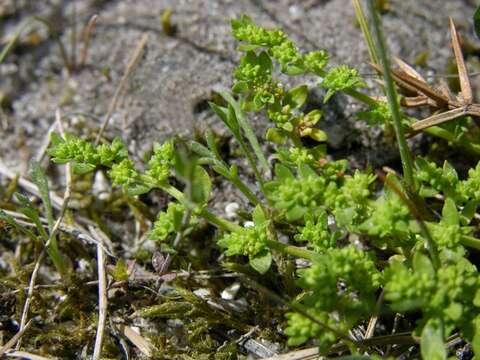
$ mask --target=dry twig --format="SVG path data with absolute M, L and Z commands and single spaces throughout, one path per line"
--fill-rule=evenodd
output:
M 99 317 L 96 336 L 93 356 L 93 360 L 97 360 L 100 359 L 102 346 L 103 343 L 107 314 L 108 301 L 107 296 L 107 279 L 105 269 L 105 257 L 103 247 L 99 241 L 97 248 L 98 283 L 99 303 Z
M 425 129 L 461 118 L 468 115 L 476 117 L 480 117 L 480 104 L 473 103 L 473 95 L 468 72 L 461 49 L 459 37 L 453 21 L 450 17 L 450 27 L 452 46 L 457 66 L 458 76 L 460 83 L 460 92 L 456 97 L 451 94 L 447 86 L 442 82 L 438 88 L 431 87 L 422 76 L 406 63 L 399 59 L 394 59 L 400 69 L 394 69 L 390 70 L 393 78 L 399 87 L 408 93 L 408 96 L 402 99 L 402 105 L 409 107 L 429 106 L 435 110 L 435 114 L 425 119 L 418 121 L 411 126 L 410 135 L 413 135 Z M 371 64 L 380 74 L 382 71 L 376 64 Z
M 33 297 L 38 272 L 47 252 L 47 250 L 53 238 L 57 235 L 70 199 L 71 195 L 72 178 L 71 177 L 71 165 L 67 163 L 66 174 L 66 187 L 59 216 L 53 227 L 48 240 L 45 244 L 43 249 L 35 264 L 35 266 L 30 279 L 28 292 L 27 293 L 27 297 L 23 308 L 20 326 L 20 332 L 25 328 L 27 322 L 30 305 Z M 56 117 L 60 132 L 63 133 L 63 127 L 61 123 L 61 118 L 60 111 L 57 109 Z M 16 346 L 17 351 L 21 345 L 21 339 L 19 339 Z
M 142 37 L 130 59 L 123 76 L 118 86 L 115 91 L 114 95 L 110 103 L 108 110 L 98 134 L 95 141 L 95 144 L 98 145 L 104 132 L 107 127 L 112 116 L 116 108 L 121 94 L 126 84 L 129 77 L 132 73 L 139 61 L 146 45 L 149 36 L 145 33 Z

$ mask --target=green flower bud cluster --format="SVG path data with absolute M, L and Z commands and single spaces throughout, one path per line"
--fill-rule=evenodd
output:
M 330 232 L 328 225 L 328 214 L 323 210 L 318 216 L 314 217 L 313 215 L 307 214 L 305 218 L 305 225 L 301 228 L 299 233 L 294 236 L 296 241 L 307 241 L 312 248 L 317 252 L 322 253 L 331 248 L 335 248 L 338 235 L 339 234 Z
M 290 75 L 298 75 L 308 73 L 324 75 L 323 68 L 328 64 L 328 54 L 324 51 L 315 51 L 303 55 L 298 49 L 294 42 L 288 38 L 284 32 L 277 30 L 269 30 L 259 27 L 248 16 L 243 16 L 238 20 L 232 20 L 232 30 L 235 37 L 244 43 L 238 48 L 246 53 L 242 58 L 239 66 L 235 73 L 236 82 L 232 88 L 234 92 L 242 95 L 241 103 L 244 110 L 251 111 L 258 111 L 266 107 L 268 117 L 283 131 L 291 133 L 296 129 L 300 137 L 308 136 L 317 141 L 322 142 L 326 140 L 326 134 L 313 127 L 320 118 L 320 114 L 316 112 L 305 116 L 300 110 L 306 100 L 308 90 L 305 85 L 300 92 L 296 92 L 294 96 L 277 81 L 272 78 L 273 64 L 273 59 L 279 64 L 281 72 Z
M 348 168 L 348 161 L 344 159 L 332 161 L 325 162 L 321 164 L 321 172 L 322 176 L 329 181 L 332 181 L 341 183 L 346 172 Z
M 476 326 L 480 317 L 480 279 L 476 268 L 466 259 L 460 256 L 453 261 L 443 263 L 441 267 L 435 271 L 424 255 L 420 256 L 415 256 L 413 270 L 408 268 L 400 262 L 393 262 L 385 271 L 385 299 L 390 302 L 395 310 L 402 311 L 421 309 L 424 316 L 423 320 L 420 324 L 420 328 L 425 324 L 427 319 L 442 319 L 446 338 L 455 328 L 460 328 L 466 340 L 471 341 L 477 331 Z
M 399 307 L 397 311 L 404 311 L 422 306 L 428 301 L 434 292 L 435 285 L 433 281 L 432 274 L 428 272 L 415 272 L 398 261 L 394 261 L 384 272 L 385 284 L 385 298 L 394 304 L 395 308 Z
M 170 202 L 168 205 L 167 210 L 159 213 L 156 221 L 154 222 L 153 227 L 148 237 L 153 240 L 162 241 L 166 240 L 170 235 L 181 230 L 182 219 L 185 211 L 184 205 L 174 202 Z
M 288 345 L 293 346 L 301 345 L 310 339 L 318 339 L 319 351 L 322 352 L 327 351 L 337 340 L 337 336 L 332 332 L 325 329 L 321 325 L 302 315 L 297 313 L 287 313 L 286 317 L 288 321 L 288 325 L 284 333 L 289 337 L 288 341 Z M 311 314 L 313 316 L 321 322 L 332 328 L 338 329 L 340 331 L 349 330 L 339 328 L 338 322 L 331 318 L 327 313 L 319 311 L 312 311 Z
M 422 185 L 420 191 L 423 196 L 434 196 L 440 193 L 453 198 L 460 200 L 459 186 L 459 181 L 457 173 L 453 167 L 449 163 L 445 161 L 442 168 L 438 167 L 434 162 L 430 162 L 423 158 L 417 158 L 416 163 L 418 171 L 414 172 L 416 177 Z
M 131 186 L 139 182 L 140 173 L 135 169 L 135 163 L 130 159 L 125 159 L 120 162 L 112 165 L 111 169 L 108 172 L 108 174 L 113 183 L 113 185 L 122 187 L 127 190 Z
M 137 195 L 146 192 L 158 184 L 166 181 L 173 163 L 174 157 L 174 146 L 173 142 L 167 142 L 162 145 L 155 144 L 153 154 L 148 163 L 148 169 L 143 175 L 136 169 L 133 161 L 128 158 L 128 152 L 121 140 L 117 138 L 113 140 L 111 144 L 103 144 L 95 147 L 90 143 L 75 136 L 70 134 L 66 134 L 65 139 L 54 133 L 52 136 L 52 146 L 48 151 L 54 162 L 61 163 L 73 162 L 75 173 L 86 173 L 94 170 L 99 166 L 103 166 L 109 168 L 108 174 L 115 186 L 119 186 L 132 195 Z
M 371 195 L 370 186 L 376 180 L 374 175 L 362 173 L 357 170 L 353 176 L 348 175 L 344 177 L 340 188 L 336 183 L 331 182 L 327 188 L 326 195 L 327 200 L 326 202 L 329 207 L 333 209 L 333 213 L 339 226 L 348 226 L 358 224 L 363 221 L 369 212 L 369 198 Z
M 148 169 L 145 174 L 153 179 L 158 183 L 166 181 L 169 175 L 171 167 L 173 166 L 174 152 L 174 145 L 172 141 L 168 141 L 161 145 L 156 143 L 154 146 L 154 150 L 153 154 L 151 158 L 148 162 Z
M 90 143 L 71 134 L 67 133 L 64 138 L 53 132 L 51 141 L 53 145 L 47 152 L 52 158 L 53 162 L 63 164 L 69 162 L 74 162 L 81 165 L 87 166 L 91 170 L 100 165 L 110 167 L 115 163 L 119 162 L 127 158 L 128 154 L 124 145 L 120 139 L 115 138 L 110 145 L 103 144 L 95 147 Z
M 321 319 L 332 328 L 347 330 L 357 322 L 363 316 L 367 316 L 374 306 L 375 302 L 375 291 L 380 287 L 382 280 L 382 274 L 375 268 L 375 263 L 370 254 L 358 249 L 353 246 L 342 248 L 334 248 L 327 250 L 325 254 L 312 264 L 310 268 L 299 271 L 300 277 L 300 284 L 307 294 L 302 301 L 309 309 L 313 309 L 317 318 Z M 325 345 L 331 345 L 327 340 L 331 337 L 323 338 L 324 329 L 319 329 L 302 317 L 291 315 L 289 317 L 287 332 L 295 344 L 300 344 L 312 337 L 317 337 Z M 339 315 L 334 319 L 330 316 L 334 313 Z M 305 326 L 307 330 L 302 330 L 300 326 Z
M 391 123 L 391 112 L 388 103 L 383 101 L 377 101 L 373 107 L 369 111 L 359 112 L 358 114 L 358 118 L 367 122 L 371 126 L 378 126 L 387 124 Z
M 259 46 L 270 47 L 279 45 L 287 39 L 287 36 L 284 31 L 279 29 L 268 30 L 257 26 L 247 15 L 243 15 L 237 20 L 233 19 L 231 22 L 232 32 L 235 38 L 250 44 Z
M 217 243 L 221 247 L 226 249 L 226 256 L 241 255 L 247 256 L 251 259 L 264 252 L 269 251 L 266 243 L 268 239 L 268 224 L 266 221 L 265 223 L 243 228 L 236 232 L 233 232 L 221 238 Z
M 271 47 L 271 51 L 272 57 L 276 59 L 282 67 L 286 69 L 287 66 L 291 64 L 300 64 L 302 60 L 302 57 L 298 49 L 295 45 L 293 41 L 289 40 L 284 40 L 281 44 Z
M 324 50 L 318 50 L 320 51 L 315 51 L 308 53 L 304 56 L 304 65 L 307 71 L 320 76 L 324 75 L 324 69 L 328 62 L 329 58 L 328 53 Z
M 360 76 L 357 70 L 349 67 L 345 65 L 341 65 L 331 69 L 325 76 L 322 82 L 321 81 L 321 86 L 328 89 L 324 99 L 325 104 L 336 92 L 349 89 L 353 89 L 357 87 L 365 87 L 366 85 L 364 81 Z
M 375 264 L 370 254 L 351 246 L 343 248 L 333 248 L 327 251 L 321 260 L 314 262 L 310 268 L 300 271 L 300 286 L 311 293 L 304 301 L 319 310 L 330 311 L 338 311 L 344 314 L 351 314 L 355 317 L 369 312 L 375 304 L 374 291 L 381 285 L 382 274 L 376 269 Z
M 408 208 L 397 195 L 389 191 L 387 191 L 385 195 L 380 197 L 372 204 L 371 216 L 362 224 L 359 226 L 359 230 L 369 235 L 385 239 L 386 238 L 395 238 L 395 240 L 400 241 L 399 245 L 408 243 L 412 241 L 410 231 L 410 222 L 412 218 L 411 214 Z
M 284 177 L 279 178 L 266 184 L 265 188 L 268 192 L 267 196 L 277 209 L 285 212 L 287 220 L 294 221 L 301 219 L 306 213 L 314 214 L 318 213 L 322 208 L 324 203 L 324 199 L 323 195 L 326 184 L 325 179 L 319 176 L 312 171 L 308 176 L 297 178 L 296 179 L 288 169 Z
M 460 186 L 460 190 L 463 195 L 469 199 L 475 200 L 480 202 L 480 161 L 475 168 L 469 170 L 468 174 L 468 178 L 462 182 Z

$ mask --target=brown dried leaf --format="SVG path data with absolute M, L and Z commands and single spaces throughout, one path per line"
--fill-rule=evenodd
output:
M 467 69 L 464 60 L 460 44 L 459 36 L 456 30 L 455 25 L 452 18 L 450 16 L 450 28 L 451 32 L 452 44 L 453 49 L 457 65 L 460 83 L 461 92 L 461 96 L 464 104 L 472 104 L 473 98 L 472 91 Z

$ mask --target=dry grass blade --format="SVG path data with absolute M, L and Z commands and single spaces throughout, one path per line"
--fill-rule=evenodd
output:
M 447 105 L 451 100 L 442 93 L 437 90 L 433 88 L 423 80 L 420 80 L 416 77 L 412 76 L 407 72 L 403 70 L 397 70 L 391 69 L 390 71 L 393 78 L 399 87 L 413 94 L 421 95 L 425 95 L 435 101 L 437 107 L 443 107 Z M 378 73 L 383 74 L 383 70 L 378 66 L 374 64 L 370 64 Z
M 456 108 L 448 111 L 433 115 L 423 120 L 417 122 L 412 125 L 411 128 L 413 132 L 417 132 L 430 127 L 438 125 L 450 121 L 459 117 L 460 116 L 468 114 L 467 107 L 462 107 L 460 108 Z
M 128 326 L 121 324 L 116 325 L 117 330 L 121 333 L 141 351 L 145 356 L 150 357 L 152 356 L 154 348 L 152 344 L 146 339 L 140 335 Z
M 436 101 L 439 107 L 443 107 L 447 105 L 450 101 L 450 100 L 437 90 L 433 88 L 425 82 L 417 79 L 417 78 L 411 76 L 407 73 L 402 71 L 396 70 L 391 70 L 392 74 L 395 79 L 399 79 L 403 82 L 411 86 L 418 92 L 422 93 L 432 99 Z
M 5 356 L 19 358 L 33 360 L 53 360 L 53 358 L 49 358 L 42 356 L 23 351 L 13 351 L 6 353 Z
M 405 82 L 395 74 L 391 72 L 393 78 L 399 87 L 405 91 L 410 95 L 421 95 L 418 90 L 413 86 L 412 86 Z M 383 75 L 383 69 L 379 66 L 375 64 L 370 64 L 377 72 L 379 75 Z M 385 85 L 382 79 L 381 84 L 383 88 Z
M 81 51 L 80 58 L 79 67 L 83 67 L 86 61 L 92 33 L 96 26 L 97 18 L 98 20 L 98 15 L 94 14 L 90 19 L 87 25 L 84 30 L 83 35 L 83 46 Z
M 425 96 L 421 95 L 422 96 L 412 97 L 406 97 L 401 99 L 401 103 L 403 106 L 410 107 L 420 107 L 428 105 L 430 105 L 429 99 Z
M 468 74 L 461 48 L 458 34 L 456 30 L 455 25 L 452 18 L 450 16 L 450 26 L 452 41 L 452 45 L 457 65 L 461 90 L 461 94 L 462 100 L 464 104 L 468 104 L 472 103 L 473 99 L 472 91 Z
M 309 360 L 318 359 L 319 357 L 319 351 L 317 347 L 313 347 L 315 348 L 301 349 L 303 350 L 294 351 L 284 354 L 271 357 L 270 357 L 264 360 Z
M 406 73 L 412 77 L 417 79 L 418 80 L 423 82 L 426 83 L 426 81 L 422 76 L 422 75 L 418 73 L 415 69 L 405 62 L 404 61 L 397 57 L 393 57 L 394 62 Z
M 108 125 L 111 118 L 116 108 L 121 94 L 126 84 L 129 77 L 135 68 L 139 61 L 143 53 L 148 40 L 148 35 L 144 33 L 130 59 L 123 76 L 118 86 L 115 91 L 114 95 L 110 103 L 108 110 L 98 134 L 95 141 L 95 144 L 98 145 L 103 134 Z
M 0 357 L 3 355 L 14 346 L 28 329 L 31 325 L 31 319 L 25 326 L 24 328 L 20 330 L 4 345 L 0 348 Z
M 107 279 L 105 269 L 105 255 L 100 241 L 97 247 L 98 279 L 99 307 L 99 317 L 96 336 L 93 356 L 93 360 L 98 360 L 101 356 L 101 352 L 104 336 L 105 327 L 107 315 L 108 300 L 107 297 Z
M 62 222 L 71 197 L 72 180 L 71 171 L 71 164 L 66 164 L 66 187 L 59 215 L 49 235 L 49 239 L 45 244 L 35 264 L 30 280 L 27 295 L 23 309 L 20 326 L 20 332 L 25 328 L 28 317 L 30 305 L 32 300 L 37 278 L 38 272 L 43 261 L 47 253 L 47 250 L 52 240 L 56 236 Z M 64 133 L 59 110 L 57 110 L 56 117 L 60 133 Z M 20 338 L 16 345 L 16 351 L 21 347 L 21 340 Z

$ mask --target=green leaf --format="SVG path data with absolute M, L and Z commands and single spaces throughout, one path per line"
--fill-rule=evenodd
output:
M 280 127 L 288 132 L 292 132 L 294 128 L 292 124 L 293 123 L 287 122 L 282 124 L 281 123 Z
M 254 257 L 249 259 L 249 263 L 251 267 L 261 274 L 262 274 L 266 273 L 269 269 L 271 265 L 272 261 L 272 257 L 270 252 L 268 251 L 264 251 L 266 252 L 258 254 Z
M 313 128 L 310 133 L 309 136 L 311 138 L 317 141 L 318 142 L 324 142 L 328 140 L 328 138 L 327 134 L 323 131 L 319 129 L 315 128 Z
M 320 109 L 316 109 L 309 112 L 309 113 L 305 115 L 304 122 L 310 126 L 312 126 L 316 124 L 321 118 L 323 114 L 321 110 Z
M 73 166 L 73 173 L 77 175 L 83 175 L 88 173 L 94 170 L 96 167 L 95 165 L 83 163 L 74 163 Z
M 314 177 L 318 177 L 317 173 L 308 165 L 303 163 L 299 165 L 298 169 L 299 175 L 303 178 Z
M 192 201 L 198 204 L 202 205 L 208 202 L 211 192 L 211 181 L 209 176 L 205 169 L 204 170 L 201 166 L 197 166 L 195 170 L 194 176 L 192 180 Z
M 233 108 L 237 117 L 238 123 L 241 127 L 245 133 L 245 135 L 251 145 L 253 150 L 265 172 L 269 172 L 269 167 L 268 162 L 265 157 L 261 149 L 258 141 L 251 125 L 247 119 L 239 104 L 229 93 L 224 91 L 220 91 L 219 93 Z
M 262 72 L 271 72 L 273 67 L 273 65 L 269 55 L 264 51 L 263 51 L 258 55 L 257 59 L 262 69 Z
M 37 240 L 37 236 L 26 227 L 20 224 L 11 216 L 6 213 L 1 209 L 0 210 L 0 219 L 16 229 L 18 231 L 26 235 L 31 239 L 34 241 Z
M 285 97 L 285 100 L 286 104 L 290 105 L 292 108 L 297 109 L 304 105 L 307 99 L 308 93 L 308 87 L 305 85 L 300 85 L 288 91 Z
M 480 356 L 480 316 L 478 316 L 471 322 L 473 322 L 475 330 L 474 329 L 474 334 L 473 338 L 471 342 L 475 356 L 474 360 Z
M 211 158 L 215 158 L 215 156 L 208 148 L 201 144 L 195 141 L 191 141 L 190 144 L 190 150 L 195 153 L 203 157 Z
M 266 133 L 265 137 L 267 141 L 270 141 L 277 144 L 281 144 L 285 142 L 287 138 L 282 130 L 275 128 L 269 128 Z
M 420 273 L 424 274 L 428 274 L 429 279 L 434 279 L 435 275 L 435 270 L 429 258 L 425 255 L 420 252 L 416 252 L 414 255 L 413 260 L 413 267 L 414 271 Z
M 114 267 L 111 272 L 112 277 L 117 281 L 124 281 L 128 280 L 127 264 L 126 263 L 124 259 L 119 259 Z
M 237 50 L 243 52 L 247 52 L 255 50 L 260 48 L 262 47 L 258 45 L 246 44 L 242 44 L 237 47 Z
M 302 219 L 305 214 L 307 210 L 304 207 L 300 206 L 294 206 L 293 208 L 289 209 L 286 213 L 286 219 L 289 221 L 296 221 Z
M 292 173 L 288 167 L 282 164 L 279 163 L 275 165 L 275 171 L 276 177 L 280 180 L 289 179 L 293 179 L 294 177 L 293 173 Z
M 50 197 L 48 182 L 48 180 L 39 162 L 34 161 L 32 164 L 31 176 L 32 180 L 39 190 L 40 196 L 44 205 L 45 209 L 45 215 L 47 219 L 50 232 L 51 232 L 54 224 L 53 212 Z
M 281 71 L 287 75 L 292 76 L 296 76 L 301 75 L 305 73 L 305 71 L 303 68 L 293 65 L 289 65 L 285 68 L 281 68 L 283 69 Z
M 444 203 L 444 204 L 442 212 L 442 222 L 443 222 L 447 225 L 459 225 L 460 223 L 460 217 L 456 207 L 456 205 L 453 199 L 449 198 L 447 198 Z
M 207 143 L 208 147 L 213 154 L 214 154 L 216 159 L 220 161 L 222 161 L 222 159 L 218 150 L 218 148 L 215 139 L 214 133 L 209 129 L 207 129 L 205 135 L 205 139 Z
M 243 81 L 238 81 L 233 85 L 232 90 L 235 93 L 244 94 L 248 92 L 249 90 L 249 88 L 247 82 Z
M 25 195 L 19 193 L 15 193 L 16 197 L 19 202 L 22 206 L 20 210 L 23 214 L 29 218 L 36 226 L 38 231 L 42 237 L 45 242 L 48 241 L 49 237 L 42 224 L 40 218 L 38 211 L 34 208 L 30 201 Z
M 128 185 L 127 192 L 127 194 L 131 196 L 135 196 L 147 193 L 148 192 L 151 190 L 151 187 L 145 184 L 143 184 L 137 183 L 139 184 Z
M 474 25 L 475 32 L 478 38 L 479 37 L 480 39 L 480 5 L 476 10 L 473 17 Z
M 430 319 L 425 326 L 422 331 L 421 338 L 421 349 L 422 359 L 427 360 L 447 360 L 447 354 L 444 343 L 443 338 L 443 330 L 441 325 L 440 320 L 434 319 Z
M 472 201 L 467 202 L 463 209 L 462 210 L 460 218 L 462 225 L 466 226 L 470 223 L 474 216 L 478 205 L 478 202 L 475 200 L 470 200 Z
M 266 222 L 267 220 L 267 218 L 261 206 L 259 205 L 257 205 L 254 210 L 252 214 L 252 218 L 255 225 L 260 225 Z
M 214 171 L 228 179 L 230 179 L 230 174 L 229 169 L 222 165 L 214 165 L 212 168 Z
M 236 165 L 231 165 L 229 170 L 229 174 L 231 179 L 235 179 L 238 178 L 238 166 Z

